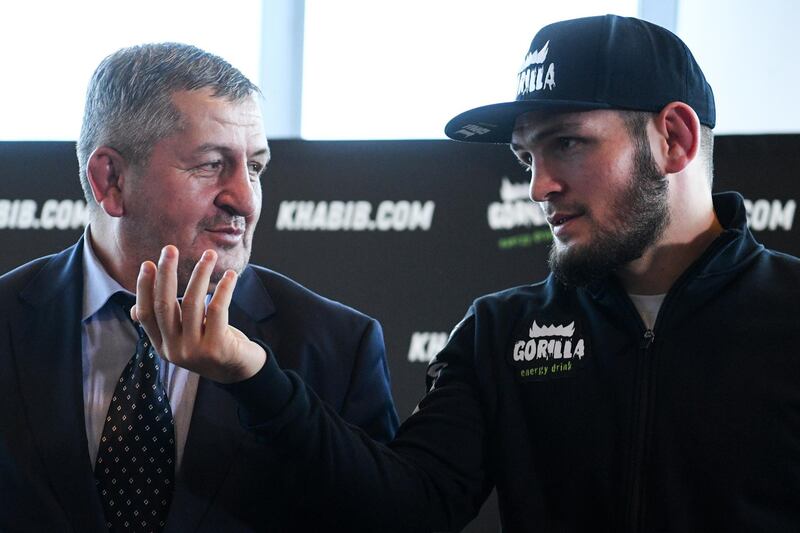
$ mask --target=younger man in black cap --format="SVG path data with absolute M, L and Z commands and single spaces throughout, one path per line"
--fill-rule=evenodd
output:
M 470 110 L 450 121 L 445 132 L 461 141 L 507 143 L 531 173 L 531 196 L 544 210 L 555 236 L 550 259 L 553 274 L 542 282 L 478 298 L 428 369 L 430 390 L 387 448 L 350 429 L 316 400 L 295 374 L 280 371 L 272 356 L 254 377 L 230 388 L 241 401 L 243 423 L 306 468 L 332 518 L 355 528 L 404 531 L 458 529 L 474 517 L 493 485 L 497 488 L 505 531 L 800 531 L 800 332 L 800 260 L 764 249 L 748 231 L 742 199 L 735 192 L 711 196 L 714 94 L 685 44 L 670 32 L 641 20 L 608 16 L 558 22 L 536 34 L 519 74 L 517 101 Z M 270 398 L 248 394 L 257 382 Z M 144 321 L 156 333 L 157 323 Z

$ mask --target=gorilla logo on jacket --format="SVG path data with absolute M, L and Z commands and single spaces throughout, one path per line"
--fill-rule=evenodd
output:
M 512 359 L 514 366 L 518 368 L 518 377 L 527 380 L 539 380 L 558 377 L 564 377 L 573 374 L 579 362 L 585 357 L 586 348 L 584 339 L 578 334 L 575 321 L 553 322 L 540 321 L 534 320 L 527 332 L 527 338 L 514 342 L 512 352 Z

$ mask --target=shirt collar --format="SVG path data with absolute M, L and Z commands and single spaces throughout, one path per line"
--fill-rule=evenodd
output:
M 129 291 L 125 290 L 119 283 L 110 276 L 94 252 L 90 235 L 90 226 L 87 226 L 84 233 L 83 274 L 84 287 L 82 317 L 82 321 L 85 321 L 99 311 L 113 294 L 121 291 L 133 295 Z

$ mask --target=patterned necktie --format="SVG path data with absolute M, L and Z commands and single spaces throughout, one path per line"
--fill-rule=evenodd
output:
M 126 531 L 157 532 L 163 529 L 172 497 L 175 465 L 174 423 L 169 401 L 160 376 L 160 361 L 141 326 L 136 324 L 139 336 L 135 352 L 123 371 L 116 385 L 105 422 L 95 466 L 95 479 L 103 504 L 107 527 L 114 532 Z M 111 299 L 128 313 L 133 303 L 132 297 L 117 292 Z

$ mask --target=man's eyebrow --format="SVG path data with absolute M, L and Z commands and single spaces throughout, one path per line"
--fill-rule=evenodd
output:
M 566 121 L 546 126 L 540 130 L 536 130 L 525 137 L 525 141 L 535 143 L 566 130 L 579 128 L 582 124 L 580 121 Z M 511 148 L 514 150 L 518 150 L 522 148 L 519 144 L 511 142 Z M 519 130 L 524 128 L 516 128 Z
M 217 151 L 225 153 L 233 151 L 229 146 L 210 143 L 205 143 L 192 150 L 196 153 L 205 153 Z M 266 155 L 270 159 L 270 151 L 269 147 L 264 147 L 248 155 L 248 157 L 256 157 Z
M 270 147 L 264 147 L 249 155 L 249 157 L 256 157 L 264 155 L 266 155 L 268 161 L 271 157 L 271 152 L 269 148 Z
M 205 153 L 215 151 L 230 151 L 226 146 L 210 143 L 206 143 L 199 146 L 193 150 L 193 152 L 200 153 Z

